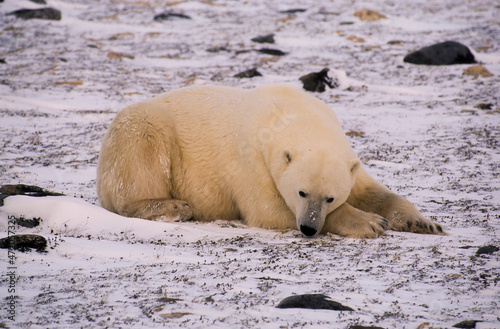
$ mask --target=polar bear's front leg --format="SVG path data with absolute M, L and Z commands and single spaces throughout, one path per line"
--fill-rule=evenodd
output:
M 190 206 L 185 201 L 168 199 L 147 199 L 128 203 L 120 213 L 122 215 L 129 217 L 134 217 L 152 220 L 169 222 L 176 221 L 188 221 L 193 219 L 193 212 Z
M 391 192 L 388 196 L 385 197 L 384 207 L 381 208 L 381 214 L 387 218 L 390 223 L 389 228 L 390 230 L 411 232 L 415 233 L 432 234 L 446 234 L 441 225 L 433 222 L 424 217 L 417 209 L 415 206 L 403 197 Z
M 375 213 L 386 218 L 389 222 L 389 230 L 402 231 L 427 234 L 446 234 L 442 226 L 429 220 L 422 215 L 413 204 L 401 196 L 391 191 L 385 186 L 373 178 L 363 168 L 358 171 L 355 184 L 347 201 L 352 206 L 363 211 Z
M 346 203 L 343 204 L 327 216 L 322 232 L 323 234 L 328 232 L 352 238 L 375 238 L 384 232 L 388 227 L 388 221 L 377 214 L 365 212 L 361 210 L 357 209 Z

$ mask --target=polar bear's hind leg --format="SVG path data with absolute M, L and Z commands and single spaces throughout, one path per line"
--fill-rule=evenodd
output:
M 124 216 L 163 221 L 185 221 L 193 218 L 193 213 L 186 201 L 173 199 L 172 166 L 172 157 L 178 155 L 173 142 L 175 130 L 171 128 L 171 123 L 168 116 L 156 106 L 142 106 L 132 106 L 119 113 L 111 125 L 104 139 L 99 159 L 97 174 L 97 186 L 100 203 L 105 208 Z

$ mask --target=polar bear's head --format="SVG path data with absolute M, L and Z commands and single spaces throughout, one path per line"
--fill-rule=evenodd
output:
M 347 159 L 343 156 L 326 151 L 306 149 L 301 151 L 293 150 L 284 150 L 279 159 L 275 159 L 279 164 L 272 169 L 276 185 L 281 195 L 296 218 L 297 227 L 305 236 L 314 236 L 322 230 L 327 215 L 346 202 L 354 183 L 356 174 L 361 165 L 357 158 Z

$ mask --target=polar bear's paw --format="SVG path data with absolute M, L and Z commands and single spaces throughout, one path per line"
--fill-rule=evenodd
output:
M 347 226 L 344 226 L 341 235 L 351 238 L 357 238 L 361 239 L 366 238 L 375 238 L 383 234 L 388 227 L 389 223 L 386 219 L 376 214 L 363 212 L 362 214 L 358 215 L 359 216 L 356 221 L 354 221 Z
M 351 238 L 375 238 L 384 233 L 384 232 L 389 226 L 388 220 L 376 214 L 362 211 L 345 203 L 328 216 L 323 229 L 324 234 L 328 232 Z
M 441 225 L 433 222 L 428 219 L 418 211 L 416 207 L 403 197 L 394 194 L 391 198 L 387 198 L 388 200 L 386 213 L 383 215 L 388 219 L 390 224 L 389 227 L 390 230 L 425 234 L 434 234 L 445 235 L 447 234 Z
M 165 222 L 177 222 L 193 220 L 193 211 L 187 202 L 181 200 L 163 199 L 146 199 L 129 203 L 121 213 L 122 214 L 128 217 L 136 217 L 151 220 Z
M 402 214 L 396 213 L 393 219 L 391 220 L 389 228 L 390 230 L 399 231 L 418 233 L 427 234 L 438 234 L 445 235 L 446 233 L 441 225 L 433 222 L 427 219 L 421 215 L 414 216 L 410 216 Z
M 185 201 L 179 200 L 166 200 L 162 202 L 162 213 L 163 213 L 161 217 L 168 218 L 168 221 L 179 222 L 185 222 L 194 220 L 193 216 L 193 212 L 190 206 Z

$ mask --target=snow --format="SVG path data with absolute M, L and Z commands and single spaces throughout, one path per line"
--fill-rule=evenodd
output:
M 31 229 L 15 227 L 15 233 L 37 233 L 49 239 L 48 253 L 16 251 L 16 321 L 8 319 L 9 299 L 0 299 L 0 327 L 21 328 L 129 327 L 154 328 L 347 328 L 355 324 L 394 328 L 416 328 L 428 321 L 427 328 L 448 328 L 463 320 L 482 320 L 475 328 L 500 328 L 500 252 L 476 257 L 476 250 L 483 245 L 500 246 L 500 83 L 500 35 L 498 3 L 494 0 L 390 1 L 351 1 L 319 2 L 311 0 L 242 1 L 76 0 L 48 0 L 48 5 L 62 11 L 62 21 L 20 20 L 3 14 L 22 8 L 40 7 L 27 0 L 5 0 L 0 6 L 0 56 L 7 64 L 0 64 L 0 185 L 24 183 L 67 194 L 63 197 L 30 198 L 23 196 L 8 197 L 0 210 L 0 238 L 7 236 L 8 217 L 42 218 L 41 226 Z M 365 133 L 348 138 L 369 172 L 395 191 L 411 200 L 425 215 L 444 226 L 449 236 L 420 235 L 390 231 L 375 240 L 355 240 L 331 235 L 308 239 L 297 231 L 281 232 L 252 228 L 238 222 L 190 223 L 162 223 L 122 217 L 100 208 L 95 191 L 95 172 L 101 141 L 109 123 L 122 107 L 172 89 L 195 84 L 215 84 L 248 88 L 270 83 L 285 83 L 300 88 L 299 76 L 328 67 L 341 86 L 316 95 L 336 112 L 345 130 Z M 469 65 L 439 67 L 417 66 L 402 62 L 404 55 L 418 48 L 451 39 L 469 46 L 480 63 L 494 76 L 476 79 L 461 74 Z M 284 297 L 304 293 L 323 293 L 356 311 L 352 312 L 274 308 Z M 378 22 L 361 22 L 352 14 L 358 9 L 376 9 L 388 17 Z M 154 15 L 169 10 L 192 16 L 192 20 L 153 21 Z M 272 47 L 289 53 L 278 58 L 253 52 L 236 54 L 236 51 Z M 250 38 L 275 32 L 275 45 L 254 44 Z M 236 79 L 233 75 L 256 66 L 263 77 Z M 2 252 L 0 274 L 7 279 L 10 265 L 7 252 Z M 9 296 L 9 281 L 1 280 L 0 297 Z M 307 12 L 286 15 L 277 11 L 304 7 Z M 118 60 L 106 57 L 111 52 L 135 56 Z M 364 44 L 346 40 L 351 35 L 365 39 Z M 480 103 L 492 104 L 492 111 L 475 108 Z M 226 47 L 229 51 L 207 52 L 214 47 Z M 60 84 L 80 80 L 82 85 Z M 161 297 L 179 298 L 171 303 Z

